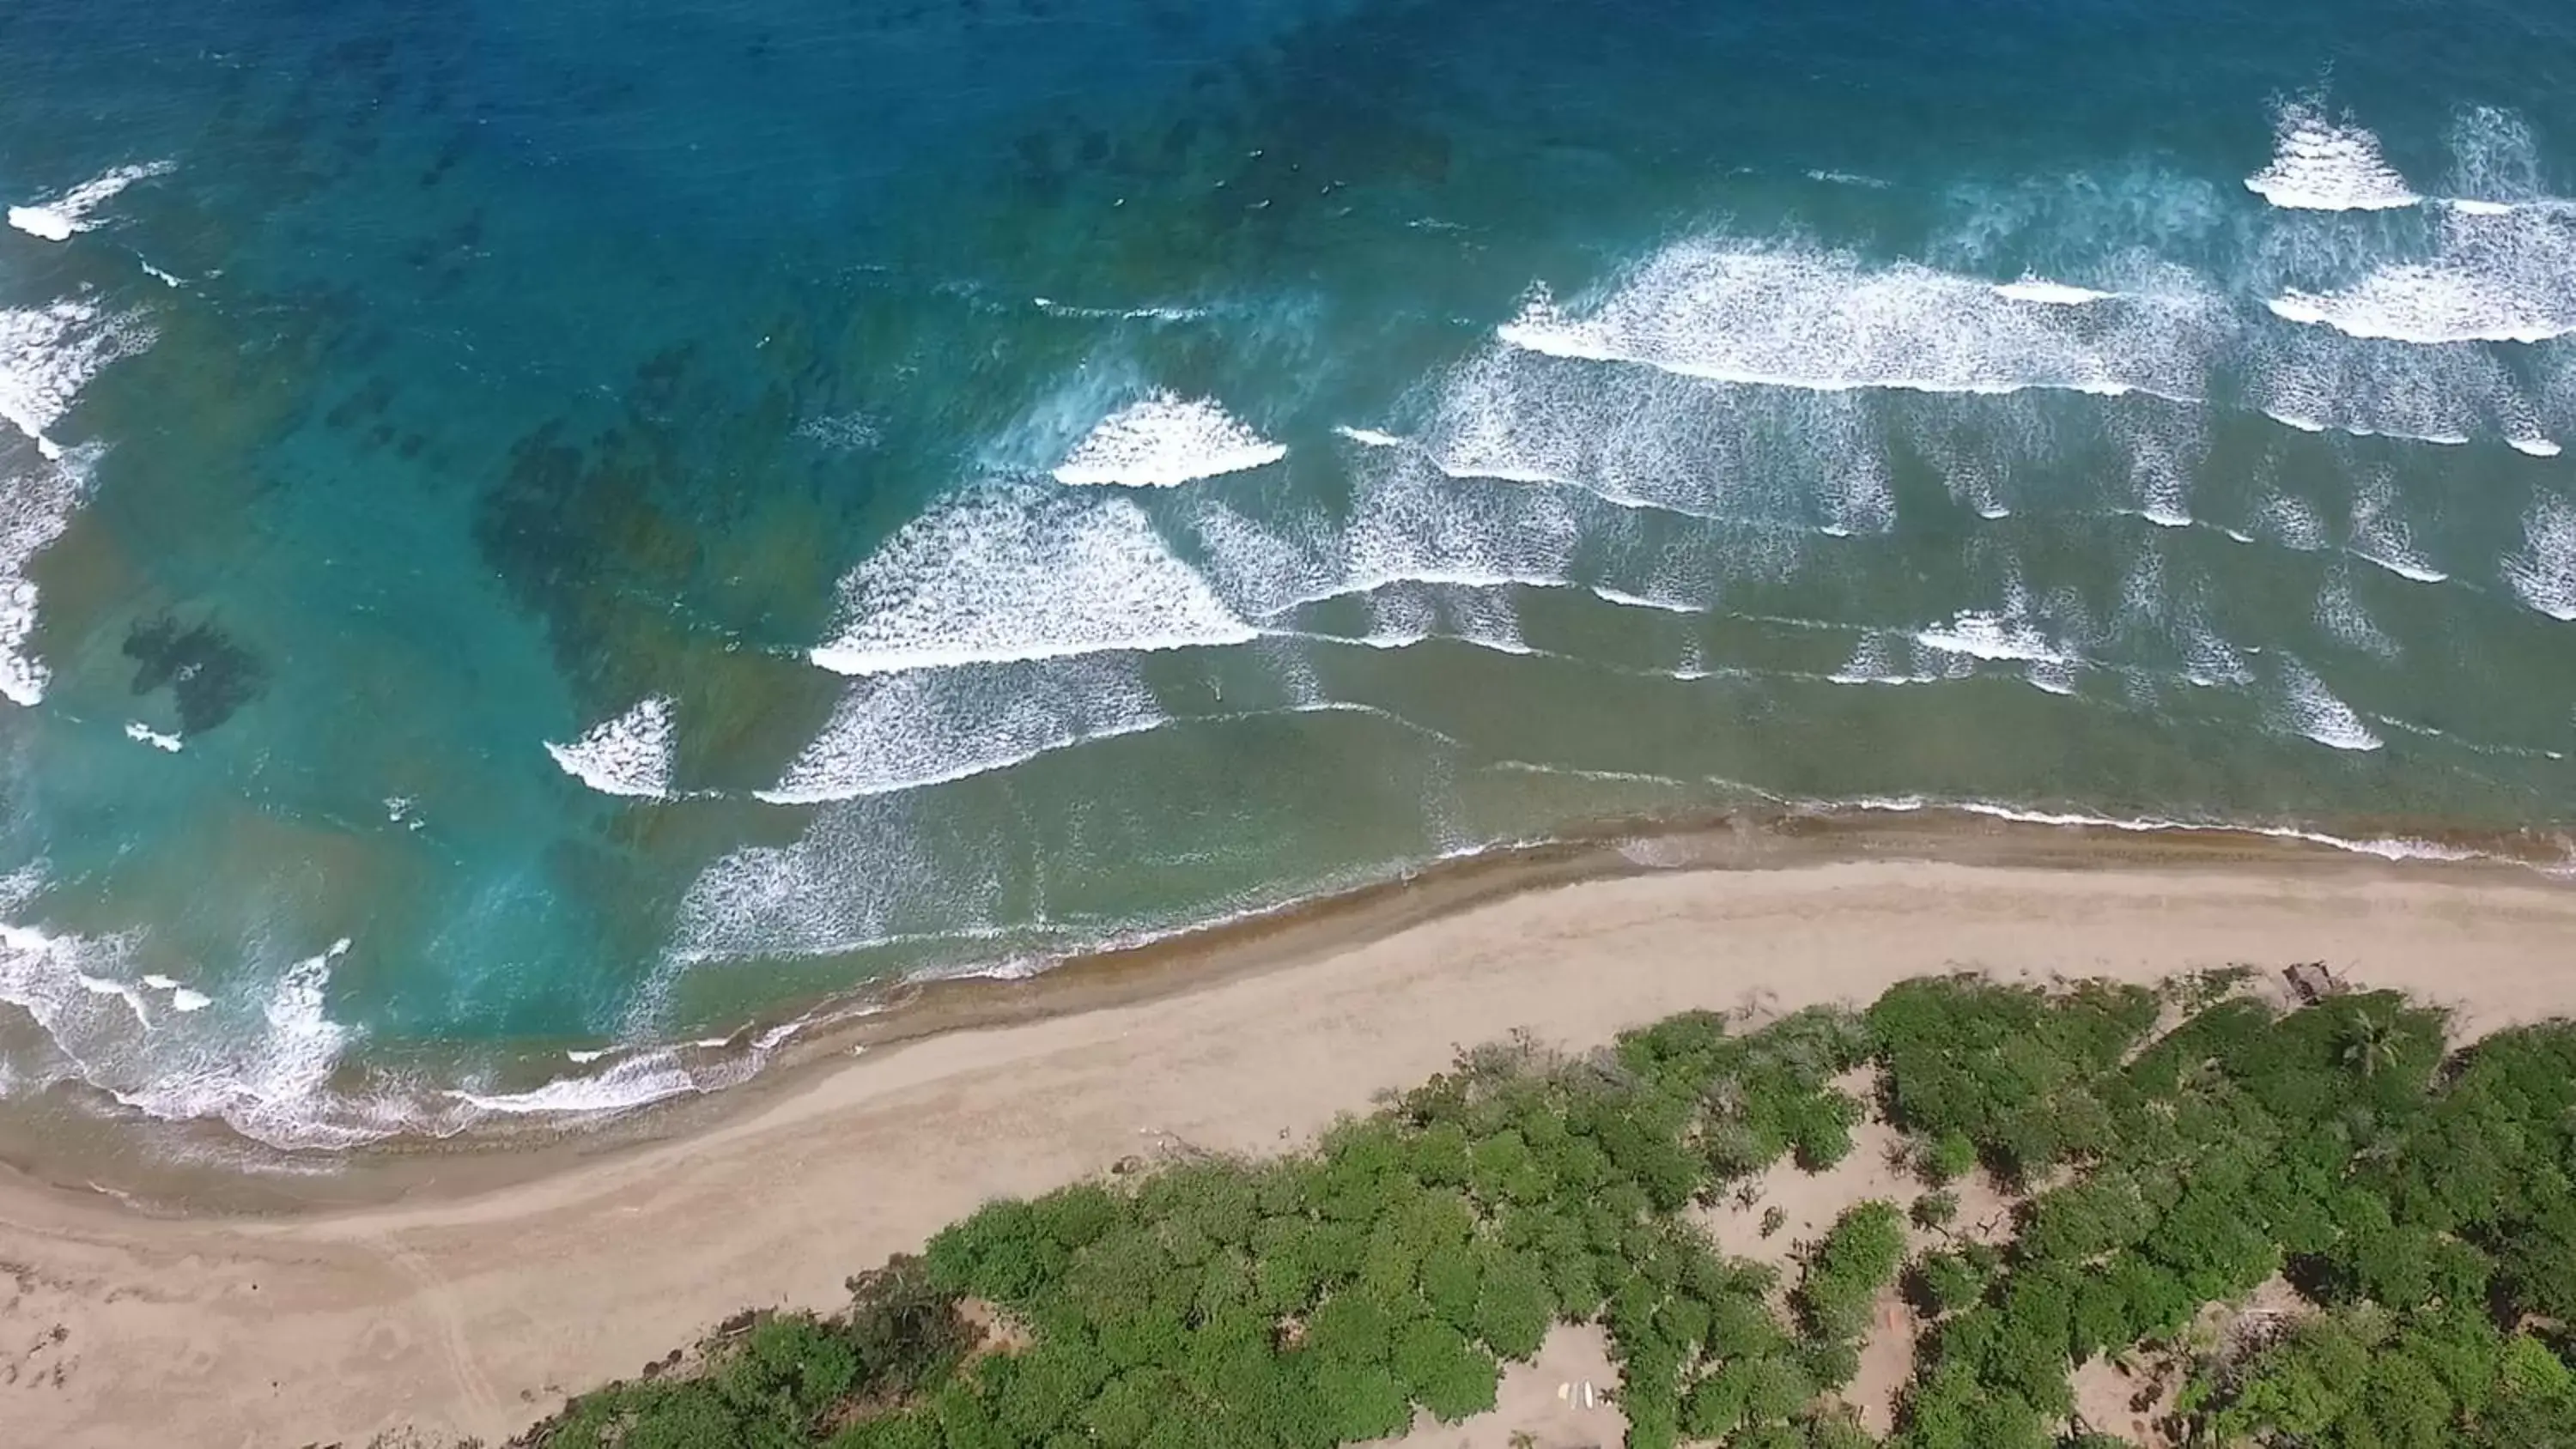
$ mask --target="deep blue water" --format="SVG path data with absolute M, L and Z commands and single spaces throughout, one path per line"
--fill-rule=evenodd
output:
M 2549 5 L 1268 3 L 210 3 L 26 0 L 1 12 L 0 375 L 0 684 L 0 1091 L 70 1093 L 311 1145 L 721 1083 L 758 1060 L 753 1044 L 657 1050 L 907 973 L 1008 968 L 1371 880 L 1424 860 L 1623 816 L 1747 803 L 1967 800 L 2030 810 L 2410 832 L 2557 831 L 2576 810 L 2576 477 L 2576 19 Z

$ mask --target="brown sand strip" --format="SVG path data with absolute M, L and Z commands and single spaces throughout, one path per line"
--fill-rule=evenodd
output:
M 277 1219 L 145 1218 L 98 1200 L 20 1184 L 0 1192 L 0 1441 L 48 1446 L 361 1444 L 385 1428 L 505 1438 L 573 1391 L 640 1367 L 745 1304 L 832 1304 L 847 1273 L 905 1249 L 990 1195 L 1040 1191 L 1168 1142 L 1221 1151 L 1272 1151 L 1445 1065 L 1454 1047 L 1525 1027 L 1545 1039 L 1582 1044 L 1681 1008 L 1867 999 L 1898 978 L 1963 967 L 2026 979 L 2097 974 L 2145 981 L 2190 968 L 2325 960 L 2348 980 L 2457 1007 L 2462 1035 L 2576 1010 L 2576 891 L 2509 868 L 2393 867 L 2343 856 L 2241 854 L 2086 870 L 1896 861 L 1634 875 L 1525 891 L 1256 969 L 1209 969 L 1135 1000 L 922 1039 L 802 1073 L 689 1135 L 587 1160 L 496 1189 L 351 1212 Z

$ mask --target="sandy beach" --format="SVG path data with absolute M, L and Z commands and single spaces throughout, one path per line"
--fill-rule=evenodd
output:
M 818 1067 L 702 1130 L 483 1193 L 281 1219 L 147 1218 L 93 1196 L 0 1183 L 0 1442 L 50 1446 L 363 1444 L 389 1430 L 502 1442 L 574 1392 L 639 1367 L 742 1306 L 833 1304 L 846 1274 L 906 1249 L 989 1196 L 1039 1191 L 1157 1150 L 1275 1151 L 1445 1065 L 1457 1046 L 1519 1030 L 1574 1046 L 1688 1006 L 1771 1010 L 1872 995 L 1906 976 L 1967 968 L 2014 980 L 2097 975 L 2144 981 L 2195 968 L 2323 960 L 2359 986 L 2399 988 L 2455 1010 L 2458 1036 L 2576 1011 L 2576 890 L 2510 867 L 2398 864 L 2288 846 L 2221 863 L 2180 851 L 2172 864 L 2139 863 L 2126 845 L 2119 864 L 2074 868 L 1889 861 L 1633 875 L 1534 889 L 1245 971 L 1174 972 L 1168 991 L 1122 1004 L 928 1038 Z

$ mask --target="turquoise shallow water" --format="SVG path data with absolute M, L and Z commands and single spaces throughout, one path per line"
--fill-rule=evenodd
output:
M 2546 5 L 1541 5 L 1372 0 L 1198 6 L 1053 0 L 350 5 L 33 0 L 0 18 L 0 668 L 0 1086 L 319 1148 L 722 1085 L 765 1053 L 738 1023 L 902 975 L 1028 967 L 1609 818 L 1756 803 L 1956 801 L 2125 818 L 2556 832 L 2576 810 L 2576 265 L 2576 27 Z

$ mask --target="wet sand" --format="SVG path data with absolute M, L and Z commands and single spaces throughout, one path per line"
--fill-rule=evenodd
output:
M 1946 840 L 1942 859 L 1801 860 L 1819 853 L 1920 857 L 1929 839 L 1897 833 L 1752 852 L 1726 835 L 1660 840 L 1614 853 L 1630 874 L 1572 854 L 1359 896 L 1345 905 L 1059 972 L 1063 979 L 939 991 L 908 1011 L 811 1047 L 806 1065 L 659 1123 L 612 1151 L 561 1144 L 423 1169 L 392 1204 L 260 1216 L 148 1215 L 30 1181 L 0 1182 L 0 1384 L 11 1441 L 61 1446 L 359 1444 L 392 1429 L 502 1441 L 576 1391 L 639 1367 L 744 1305 L 831 1306 L 847 1273 L 904 1250 L 989 1196 L 1040 1191 L 1158 1149 L 1273 1152 L 1445 1065 L 1457 1047 L 1515 1030 L 1578 1046 L 1687 1006 L 1774 1010 L 1872 995 L 1903 977 L 1964 968 L 2016 979 L 2100 975 L 2147 981 L 2188 969 L 2325 960 L 2359 985 L 2398 988 L 2455 1009 L 2460 1036 L 2576 1011 L 2576 889 L 2513 866 L 2403 863 L 2234 836 L 2156 837 L 1982 826 Z

